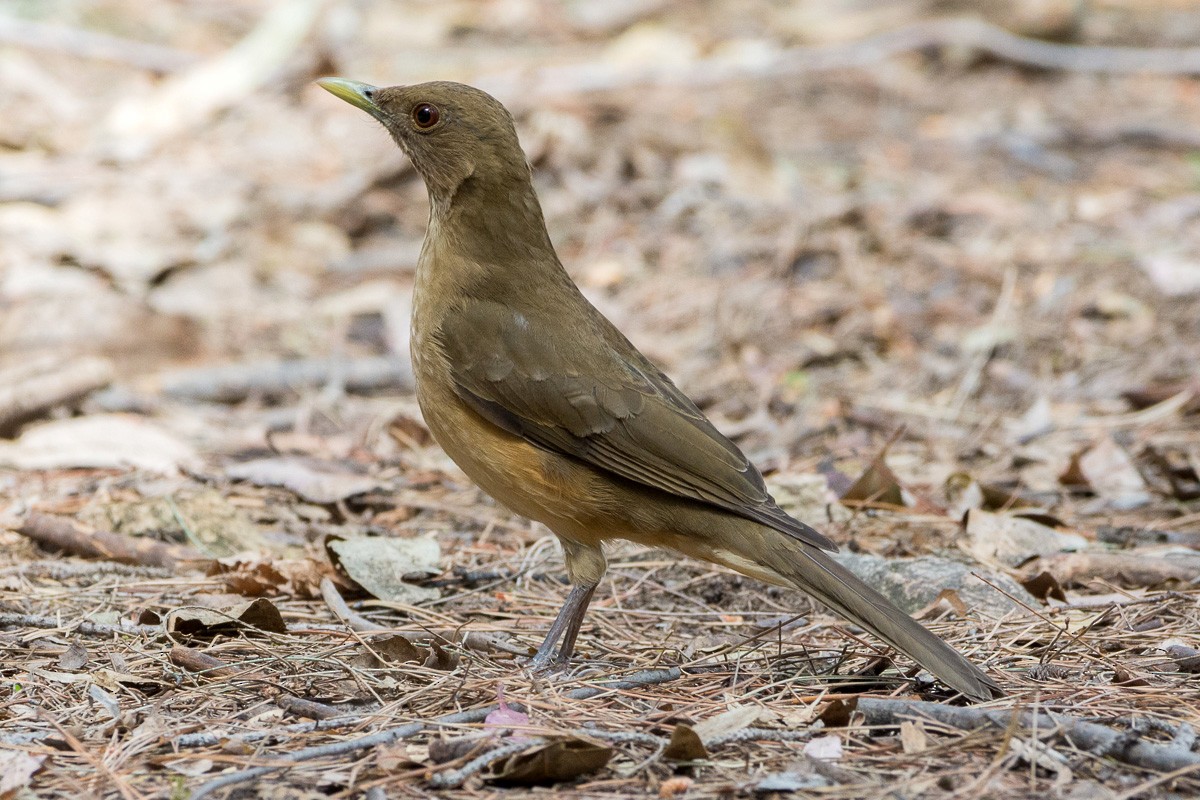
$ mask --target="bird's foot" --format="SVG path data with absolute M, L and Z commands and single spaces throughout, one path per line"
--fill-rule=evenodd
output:
M 546 674 L 560 672 L 566 669 L 570 664 L 570 655 L 563 656 L 556 649 L 543 647 L 530 659 L 528 666 L 531 671 L 540 674 Z

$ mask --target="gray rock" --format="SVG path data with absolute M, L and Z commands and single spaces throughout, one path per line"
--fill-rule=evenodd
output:
M 867 554 L 839 553 L 833 557 L 908 613 L 913 613 L 933 603 L 944 590 L 954 590 L 969 610 L 997 619 L 1013 611 L 1024 611 L 1021 602 L 1036 608 L 1041 604 L 1011 577 L 982 566 L 934 556 L 890 559 Z

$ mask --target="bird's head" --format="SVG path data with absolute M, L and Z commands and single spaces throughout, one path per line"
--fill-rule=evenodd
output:
M 317 83 L 336 96 L 365 111 L 380 121 L 408 156 L 425 181 L 433 201 L 449 200 L 462 182 L 473 176 L 481 178 L 528 180 L 529 168 L 519 144 L 512 117 L 500 102 L 481 90 L 459 83 L 439 81 L 405 86 L 379 87 L 339 78 L 322 78 Z

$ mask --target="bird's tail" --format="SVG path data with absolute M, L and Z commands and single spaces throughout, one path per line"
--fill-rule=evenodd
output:
M 953 688 L 972 700 L 983 701 L 1004 695 L 998 684 L 940 638 L 932 633 L 824 552 L 770 529 L 755 526 L 755 531 L 745 531 L 747 548 L 738 547 L 739 553 L 730 553 L 728 538 L 723 553 L 710 553 L 709 557 L 746 574 L 768 579 L 772 577 L 763 570 L 804 591 L 852 622 L 856 623 L 909 657 Z

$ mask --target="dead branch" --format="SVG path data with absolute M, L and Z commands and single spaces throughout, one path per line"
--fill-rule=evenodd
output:
M 48 630 L 59 630 L 84 635 L 106 637 L 111 637 L 116 634 L 128 634 L 157 635 L 162 633 L 162 627 L 158 625 L 141 625 L 124 621 L 118 624 L 97 623 L 88 621 L 66 622 L 56 617 L 10 613 L 0 613 L 0 628 L 28 628 Z
M 284 711 L 302 717 L 314 720 L 325 720 L 334 719 L 342 716 L 340 710 L 333 706 L 319 702 L 284 694 L 275 699 L 276 705 Z
M 531 737 L 515 741 L 509 740 L 501 743 L 458 768 L 444 771 L 433 775 L 428 782 L 433 789 L 458 788 L 469 778 L 499 760 L 545 743 L 546 739 L 539 737 Z
M 242 100 L 264 85 L 306 40 L 326 4 L 326 0 L 283 0 L 276 2 L 248 34 L 227 50 L 170 76 L 148 94 L 130 97 L 117 104 L 103 125 L 117 154 L 128 157 L 138 157 L 170 137 L 185 131 L 194 131 L 218 113 Z
M 179 748 L 211 747 L 226 742 L 241 744 L 249 744 L 268 739 L 292 735 L 298 735 L 335 730 L 360 725 L 369 718 L 361 714 L 357 714 L 294 724 L 266 730 L 248 732 L 234 735 L 209 732 L 201 732 L 181 735 L 172 741 L 173 746 Z
M 11 45 L 29 49 L 61 53 L 78 58 L 100 60 L 132 67 L 159 74 L 165 74 L 185 68 L 199 60 L 196 55 L 165 46 L 82 29 L 24 20 L 6 15 L 0 18 L 0 44 Z
M 199 673 L 207 677 L 216 678 L 230 677 L 238 673 L 235 669 L 221 660 L 209 654 L 181 645 L 174 645 L 169 652 L 168 659 L 173 664 L 194 673 Z
M 107 386 L 114 376 L 111 362 L 100 358 L 86 357 L 70 361 L 55 359 L 0 371 L 0 431 L 6 431 L 51 409 L 80 399 L 93 391 Z M 4 26 L 0 22 L 0 33 Z
M 123 563 L 173 569 L 178 561 L 203 560 L 203 556 L 190 548 L 178 545 L 170 545 L 148 539 L 135 538 L 107 531 L 82 532 L 66 519 L 32 512 L 15 531 L 42 545 L 58 549 L 70 554 L 91 558 L 102 558 Z
M 171 577 L 172 571 L 159 567 L 147 567 L 102 561 L 94 562 L 72 562 L 57 560 L 29 561 L 18 566 L 0 569 L 0 577 L 12 576 L 49 578 L 58 581 L 83 578 L 94 578 L 98 580 L 112 576 L 157 579 Z
M 1099 724 L 1079 720 L 1057 713 L 1035 713 L 1016 710 L 950 706 L 939 703 L 870 698 L 859 699 L 857 710 L 864 714 L 868 725 L 897 725 L 904 719 L 928 719 L 962 730 L 973 730 L 990 727 L 1004 732 L 1016 720 L 1016 724 L 1027 730 L 1052 731 L 1078 749 L 1097 757 L 1107 757 L 1144 769 L 1167 772 L 1200 765 L 1200 754 L 1173 743 L 1166 745 L 1143 741 Z
M 319 584 L 322 597 L 332 613 L 352 630 L 360 632 L 372 632 L 385 631 L 386 627 L 372 622 L 351 610 L 330 578 L 324 577 Z
M 384 389 L 412 390 L 413 384 L 411 366 L 406 359 L 390 357 L 371 357 L 356 359 L 311 359 L 259 362 L 179 370 L 162 374 L 158 379 L 159 388 L 165 394 L 175 399 L 225 403 L 236 403 L 251 397 L 280 397 L 321 386 L 337 380 L 349 391 L 372 391 Z
M 480 722 L 500 707 L 497 703 L 485 707 L 443 716 L 428 721 L 414 722 L 358 738 L 303 749 L 281 756 L 275 765 L 247 769 L 221 776 L 198 787 L 191 796 L 191 800 L 199 800 L 218 790 L 254 779 L 305 761 L 357 752 L 414 736 L 433 726 L 460 725 Z M 570 691 L 563 696 L 567 699 L 581 700 L 612 692 L 664 683 L 677 679 L 683 673 L 677 668 L 641 671 L 624 679 Z M 510 704 L 510 709 L 523 710 L 515 704 Z
M 642 85 L 704 87 L 741 79 L 776 79 L 821 71 L 870 67 L 895 56 L 930 49 L 952 48 L 977 51 L 1010 63 L 1039 69 L 1114 74 L 1194 75 L 1200 73 L 1200 48 L 1140 48 L 1059 44 L 1021 36 L 976 18 L 954 18 L 922 21 L 855 42 L 791 48 L 765 56 L 757 53 L 744 59 L 712 58 L 685 64 L 633 70 L 614 64 L 596 62 L 543 68 L 519 75 L 479 77 L 479 86 L 500 96 L 531 98 L 607 91 Z

